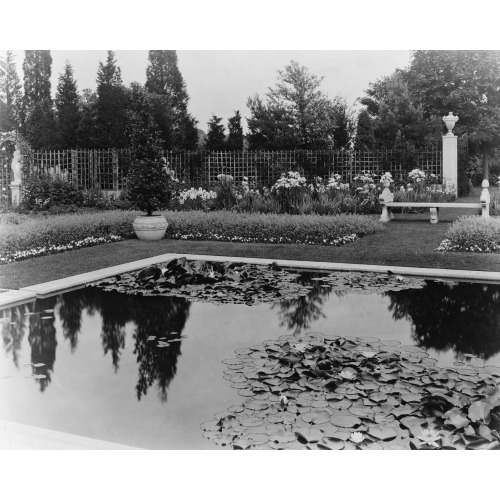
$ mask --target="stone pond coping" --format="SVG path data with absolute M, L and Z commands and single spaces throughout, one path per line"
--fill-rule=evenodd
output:
M 88 283 L 126 272 L 134 271 L 150 265 L 160 263 L 178 257 L 185 257 L 189 260 L 205 260 L 215 262 L 242 262 L 250 264 L 269 264 L 275 261 L 280 267 L 325 272 L 342 271 L 373 272 L 384 273 L 391 272 L 398 275 L 415 276 L 425 278 L 462 281 L 474 281 L 496 283 L 500 284 L 500 272 L 493 272 L 479 271 L 391 266 L 339 263 L 288 260 L 199 255 L 180 253 L 169 253 L 160 255 L 69 277 L 44 283 L 4 292 L 0 294 L 0 307 L 11 306 L 32 301 L 38 298 L 42 298 L 81 287 Z
M 4 420 L 0 420 L 0 450 L 135 450 L 140 449 L 117 443 L 110 442 L 43 428 Z

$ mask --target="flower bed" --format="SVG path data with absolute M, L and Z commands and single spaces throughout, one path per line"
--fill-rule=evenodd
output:
M 238 214 L 232 211 L 206 212 L 199 211 L 183 212 L 168 211 L 163 213 L 169 223 L 166 238 L 189 240 L 203 240 L 237 242 L 318 244 L 325 245 L 342 245 L 353 241 L 361 237 L 383 229 L 383 225 L 374 218 L 356 215 L 343 215 L 334 217 L 266 214 Z M 132 222 L 139 212 L 114 211 L 68 214 L 48 217 L 40 216 L 28 216 L 14 213 L 4 214 L 0 217 L 0 263 L 6 263 L 97 244 L 135 237 L 132 226 Z
M 379 221 L 371 217 L 356 215 L 343 215 L 328 217 L 313 215 L 292 215 L 235 213 L 230 211 L 204 212 L 194 211 L 190 212 L 167 212 L 163 214 L 170 224 L 165 237 L 175 239 L 204 240 L 238 242 L 316 244 L 337 246 L 353 241 L 358 238 L 382 230 L 383 226 Z
M 29 217 L 18 214 L 4 214 L 0 220 L 0 263 L 7 263 L 53 253 L 57 253 L 69 250 L 133 237 L 132 221 L 136 213 L 115 210 L 104 212 L 67 214 L 48 217 L 40 216 Z
M 492 253 L 500 253 L 500 219 L 495 218 L 491 219 L 485 219 L 475 216 L 462 216 L 454 222 L 446 234 L 446 238 L 441 243 L 437 250 L 440 251 L 456 251 L 469 252 Z

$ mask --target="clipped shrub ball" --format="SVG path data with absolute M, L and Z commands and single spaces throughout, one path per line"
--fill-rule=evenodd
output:
M 170 177 L 166 171 L 162 162 L 149 159 L 138 160 L 131 165 L 127 179 L 127 189 L 128 197 L 135 207 L 150 216 L 155 212 L 163 209 L 167 207 L 169 203 L 171 194 Z

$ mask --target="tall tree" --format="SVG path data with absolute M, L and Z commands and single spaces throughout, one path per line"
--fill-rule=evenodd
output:
M 373 150 L 375 145 L 375 140 L 373 127 L 372 120 L 367 110 L 364 109 L 359 112 L 354 145 L 354 150 Z
M 472 144 L 483 156 L 484 177 L 488 179 L 488 158 L 495 148 L 500 147 L 500 52 L 492 50 L 463 50 L 459 51 L 424 50 L 413 52 L 407 80 L 410 91 L 416 100 L 422 105 L 425 116 L 436 115 L 441 117 L 451 112 L 460 117 L 455 130 L 459 132 L 468 131 Z
M 212 115 L 211 119 L 208 123 L 208 127 L 207 138 L 205 144 L 205 149 L 209 151 L 221 151 L 226 149 L 225 140 L 225 129 L 222 123 L 222 118 Z
M 333 148 L 340 149 L 348 148 L 351 144 L 352 139 L 354 132 L 354 125 L 353 114 L 346 101 L 344 98 L 338 96 L 333 100 L 331 102 L 332 112 L 332 116 L 334 124 L 333 133 Z
M 228 119 L 228 134 L 227 138 L 226 147 L 229 150 L 243 150 L 244 146 L 244 138 L 243 129 L 241 123 L 241 116 L 239 112 L 240 111 L 236 111 L 233 117 Z
M 148 65 L 146 71 L 146 82 L 145 87 L 149 94 L 149 98 L 153 108 L 152 113 L 160 129 L 164 148 L 169 149 L 195 149 L 197 144 L 197 121 L 187 112 L 189 98 L 184 80 L 178 66 L 178 58 L 175 50 L 150 50 L 148 56 Z
M 158 127 L 155 122 L 151 112 L 151 106 L 144 90 L 138 82 L 132 82 L 130 89 L 129 104 L 127 114 L 127 131 L 133 160 L 146 160 L 144 159 L 159 160 L 162 156 L 162 150 Z
M 79 97 L 76 83 L 73 76 L 73 70 L 70 63 L 66 61 L 64 72 L 59 77 L 55 103 L 58 127 L 60 147 L 64 149 L 74 148 L 77 144 L 78 140 L 78 128 L 80 120 Z
M 406 82 L 401 72 L 396 72 L 390 77 L 386 77 L 371 85 L 371 89 L 367 91 L 369 97 L 360 101 L 367 106 L 368 111 L 372 110 L 375 114 L 373 122 L 374 132 L 377 148 L 393 148 L 398 137 L 398 144 L 405 140 L 414 147 L 424 147 L 436 140 L 436 134 L 440 133 L 441 126 L 434 116 L 425 117 L 423 107 L 413 100 Z
M 44 99 L 51 99 L 51 85 L 50 81 L 51 73 L 52 58 L 49 50 L 25 50 L 25 58 L 22 65 L 24 74 L 24 96 L 25 112 L 29 113 L 35 103 L 39 102 Z
M 107 60 L 105 64 L 100 61 L 97 78 L 97 125 L 99 141 L 98 147 L 103 148 L 121 148 L 127 146 L 126 121 L 126 113 L 127 101 L 126 90 L 122 83 L 121 71 L 117 64 L 114 51 L 108 51 Z
M 43 149 L 59 149 L 57 134 L 56 118 L 52 102 L 49 98 L 45 98 L 40 101 L 36 102 L 33 107 L 26 120 L 25 127 L 25 135 L 32 148 L 36 150 Z
M 0 131 L 4 131 L 19 130 L 21 125 L 22 113 L 22 99 L 21 84 L 17 74 L 15 61 L 12 51 L 7 51 L 6 56 L 0 58 Z
M 80 118 L 77 130 L 77 141 L 76 146 L 80 148 L 93 149 L 98 147 L 97 114 L 97 94 L 90 89 L 84 89 L 79 99 L 79 112 Z
M 322 149 L 334 146 L 335 121 L 332 116 L 332 103 L 320 89 L 322 78 L 311 74 L 307 68 L 292 60 L 282 71 L 278 71 L 277 85 L 273 88 L 269 88 L 266 94 L 266 103 L 257 95 L 248 99 L 247 103 L 252 117 L 248 119 L 249 133 L 248 139 L 251 147 L 265 147 L 271 149 L 278 149 L 282 147 L 294 147 L 298 149 Z

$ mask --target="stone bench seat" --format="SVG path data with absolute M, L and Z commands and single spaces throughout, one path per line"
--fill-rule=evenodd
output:
M 438 223 L 438 208 L 481 209 L 481 214 L 482 218 L 489 218 L 490 195 L 488 190 L 489 184 L 485 179 L 482 184 L 483 190 L 480 199 L 478 203 L 444 202 L 393 202 L 394 196 L 389 189 L 390 182 L 384 184 L 384 190 L 379 198 L 382 208 L 382 213 L 380 217 L 380 222 L 388 222 L 394 218 L 391 208 L 401 207 L 430 208 L 430 223 Z
M 482 203 L 468 203 L 446 202 L 389 202 L 384 205 L 391 207 L 418 207 L 441 208 L 466 208 L 477 209 L 482 208 Z

